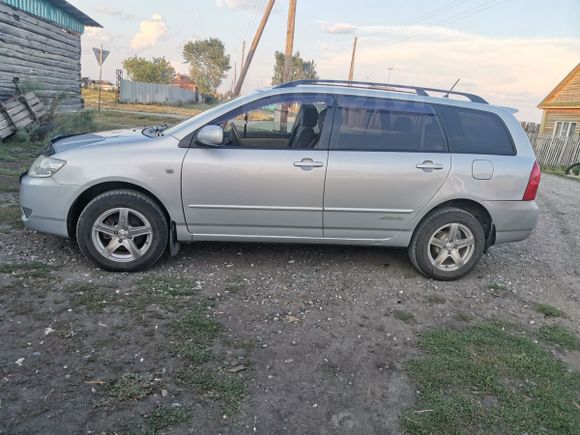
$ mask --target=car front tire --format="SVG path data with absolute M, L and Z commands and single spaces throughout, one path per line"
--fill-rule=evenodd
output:
M 99 195 L 89 202 L 82 212 L 77 223 L 76 232 L 77 241 L 81 251 L 84 255 L 102 269 L 110 271 L 119 271 L 132 272 L 146 269 L 157 263 L 167 248 L 169 233 L 169 227 L 166 216 L 158 204 L 145 194 L 130 190 L 112 190 Z
M 422 274 L 433 279 L 447 281 L 459 279 L 469 273 L 479 261 L 483 253 L 485 245 L 485 235 L 483 227 L 479 220 L 470 213 L 462 209 L 452 207 L 448 207 L 435 211 L 424 219 L 414 233 L 409 249 L 409 256 L 412 263 Z

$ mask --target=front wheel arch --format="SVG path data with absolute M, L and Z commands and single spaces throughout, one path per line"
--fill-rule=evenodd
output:
M 156 196 L 146 189 L 138 185 L 126 182 L 111 181 L 97 184 L 83 191 L 75 200 L 69 210 L 67 218 L 67 230 L 69 238 L 74 239 L 76 238 L 76 228 L 79 217 L 84 209 L 94 198 L 103 193 L 113 190 L 123 189 L 136 191 L 146 195 L 158 205 L 164 213 L 168 223 L 171 222 L 171 218 L 167 209 L 165 206 Z

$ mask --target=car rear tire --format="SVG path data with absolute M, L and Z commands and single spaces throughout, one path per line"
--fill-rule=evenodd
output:
M 483 253 L 485 245 L 485 235 L 483 226 L 477 218 L 470 213 L 462 209 L 451 207 L 447 207 L 436 211 L 426 217 L 415 231 L 409 247 L 409 256 L 412 263 L 422 274 L 433 279 L 447 281 L 459 279 L 469 273 L 479 261 Z
M 161 257 L 168 246 L 169 228 L 167 220 L 163 211 L 158 204 L 145 194 L 130 190 L 113 190 L 101 194 L 94 198 L 83 210 L 77 223 L 76 232 L 77 241 L 82 253 L 89 259 L 104 270 L 132 272 L 147 269 L 156 263 Z

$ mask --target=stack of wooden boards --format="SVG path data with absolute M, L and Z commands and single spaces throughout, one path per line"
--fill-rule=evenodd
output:
M 39 120 L 42 116 L 46 114 L 46 110 L 43 104 L 33 92 L 29 92 L 23 95 L 20 95 L 0 103 L 0 140 L 1 140 L 13 134 L 19 129 Z

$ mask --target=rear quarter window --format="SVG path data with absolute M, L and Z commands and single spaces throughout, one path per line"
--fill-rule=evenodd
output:
M 451 106 L 437 106 L 436 109 L 439 114 L 448 138 L 450 152 L 457 153 L 501 155 L 515 155 L 516 151 L 510 134 L 502 119 L 494 113 Z

